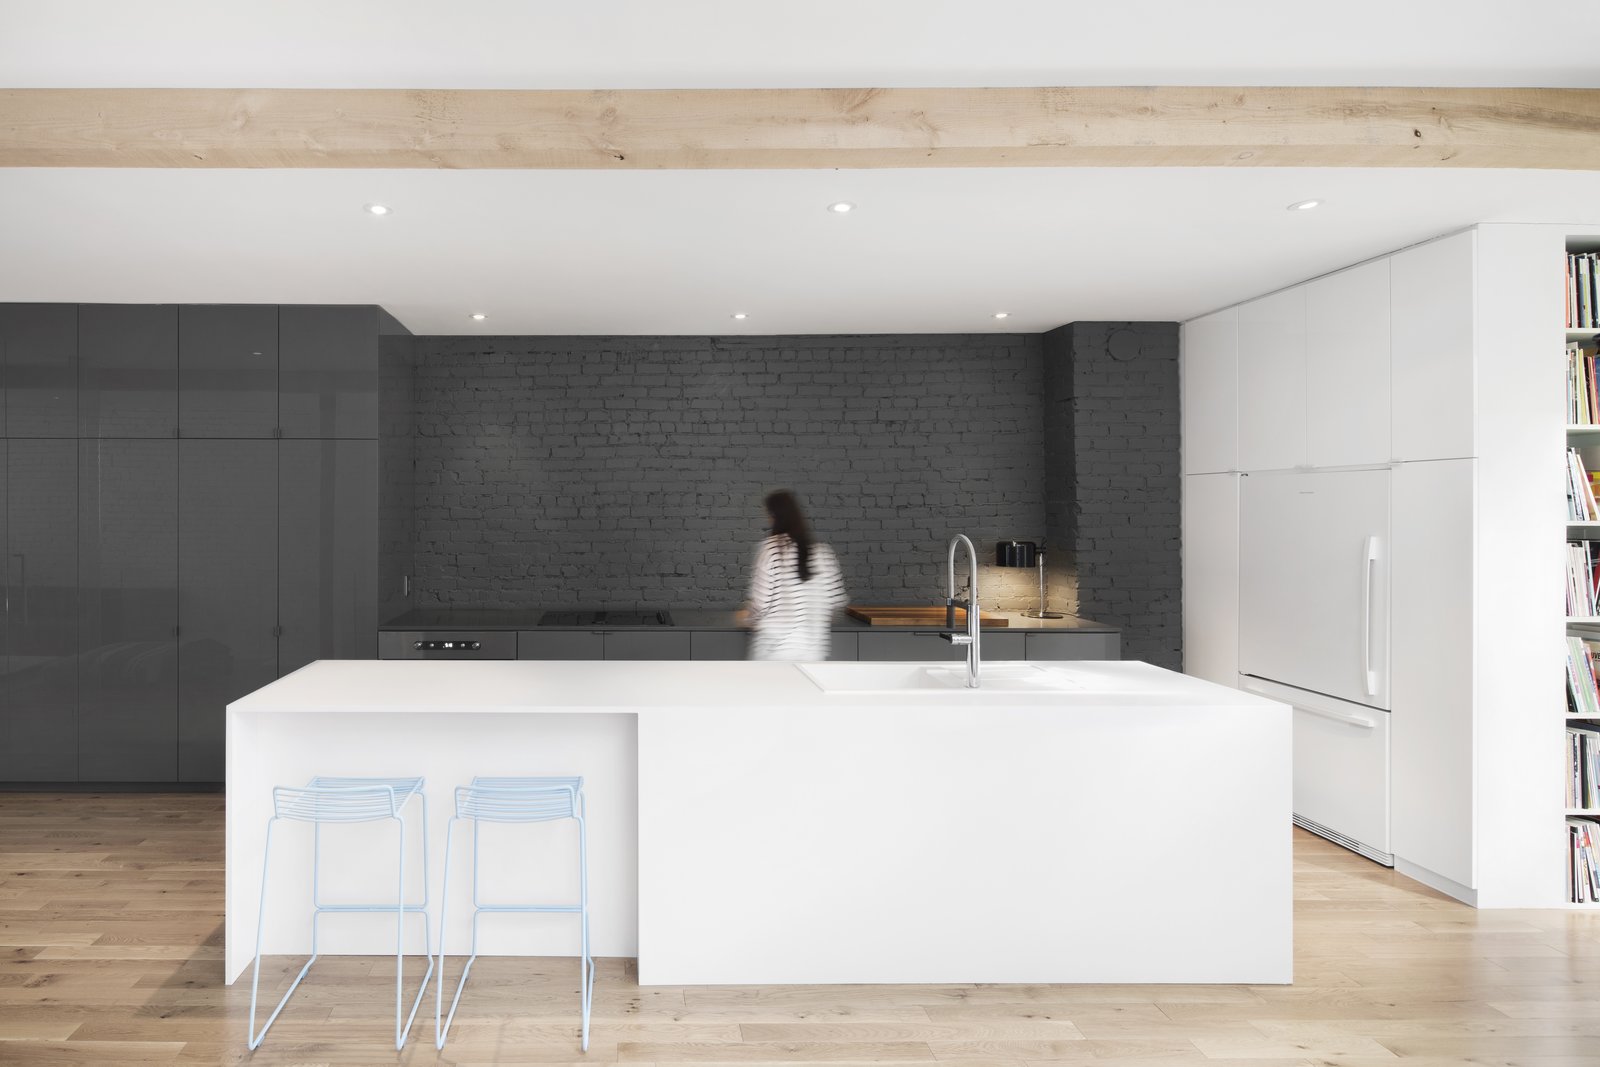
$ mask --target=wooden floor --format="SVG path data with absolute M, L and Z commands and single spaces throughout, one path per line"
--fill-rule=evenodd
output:
M 1303 833 L 1296 840 L 1296 982 L 1292 987 L 934 986 L 638 988 L 629 962 L 603 960 L 595 999 L 593 1044 L 586 1057 L 576 1050 L 576 967 L 570 960 L 480 960 L 446 1052 L 433 1050 L 431 1013 L 402 1054 L 392 1050 L 392 961 L 364 958 L 325 958 L 255 1055 L 244 1051 L 249 984 L 222 985 L 222 798 L 214 795 L 0 795 L 0 1064 L 553 1064 L 1019 1064 L 1302 1065 L 1463 1064 L 1600 1067 L 1600 913 L 1474 911 Z M 273 960 L 273 989 L 284 988 L 292 962 Z

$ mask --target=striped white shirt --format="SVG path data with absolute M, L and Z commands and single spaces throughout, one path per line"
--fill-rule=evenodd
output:
M 785 534 L 768 536 L 758 548 L 750 588 L 748 611 L 754 631 L 749 658 L 763 660 L 818 661 L 827 659 L 831 642 L 830 624 L 834 613 L 845 605 L 846 596 L 836 556 L 828 545 L 813 541 L 810 553 L 810 580 L 801 582 L 798 571 L 798 546 Z

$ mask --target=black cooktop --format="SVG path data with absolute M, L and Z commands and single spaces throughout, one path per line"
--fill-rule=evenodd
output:
M 584 627 L 613 625 L 618 626 L 672 626 L 671 613 L 663 611 L 564 610 L 546 612 L 541 615 L 538 626 Z

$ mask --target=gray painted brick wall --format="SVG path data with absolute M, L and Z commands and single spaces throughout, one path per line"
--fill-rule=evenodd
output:
M 1070 557 L 1059 560 L 1076 605 L 1062 609 L 1123 627 L 1123 656 L 1181 670 L 1181 620 L 1178 333 L 1176 323 L 1075 323 L 1044 335 L 1047 453 L 1051 457 L 1046 494 L 1050 543 L 1069 547 Z
M 1033 335 L 727 337 L 418 337 L 415 602 L 419 606 L 593 605 L 602 607 L 731 606 L 744 599 L 754 547 L 764 533 L 761 499 L 771 488 L 792 487 L 806 505 L 818 535 L 838 551 L 853 602 L 942 602 L 945 544 L 954 532 L 970 535 L 988 561 L 998 538 L 1040 539 L 1045 528 L 1041 337 Z M 1020 608 L 1035 603 L 1033 572 L 986 567 L 981 598 L 987 607 Z

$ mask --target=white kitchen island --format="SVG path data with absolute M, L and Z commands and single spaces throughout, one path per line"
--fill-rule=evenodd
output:
M 425 776 L 429 801 L 431 920 L 437 923 L 443 849 L 454 789 L 477 775 L 582 775 L 586 778 L 594 954 L 638 957 L 641 984 L 952 983 L 1283 983 L 1291 980 L 1291 715 L 1287 706 L 1136 662 L 1053 664 L 1046 686 L 999 688 L 1031 665 L 989 665 L 990 688 L 875 692 L 890 664 L 859 664 L 875 674 L 853 692 L 827 691 L 796 665 L 752 662 L 319 661 L 229 705 L 227 719 L 226 980 L 233 982 L 251 963 L 271 788 L 323 776 Z M 484 828 L 485 902 L 527 891 L 551 899 L 576 893 L 571 824 Z M 395 832 L 368 825 L 323 830 L 323 898 L 393 900 Z M 310 950 L 310 829 L 286 823 L 275 842 L 265 953 L 304 954 Z M 482 929 L 485 954 L 575 955 L 575 921 L 569 916 L 490 916 Z M 353 915 L 323 919 L 323 953 L 392 954 L 393 917 Z M 447 929 L 451 954 L 467 951 L 468 862 L 458 833 Z M 420 920 L 411 920 L 408 951 L 422 952 Z M 416 836 L 406 851 L 412 868 L 421 854 Z

